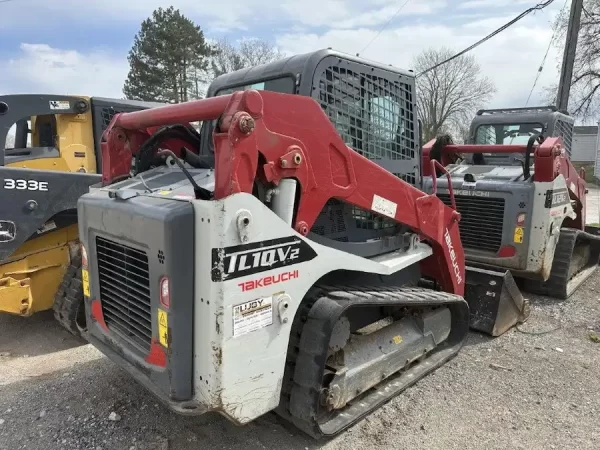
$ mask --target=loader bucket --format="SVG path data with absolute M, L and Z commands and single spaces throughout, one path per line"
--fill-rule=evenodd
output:
M 510 272 L 494 271 L 466 266 L 465 299 L 469 305 L 470 311 L 470 318 L 469 322 L 470 328 L 493 336 L 499 336 L 517 324 L 526 321 L 529 315 L 529 304 L 523 297 Z

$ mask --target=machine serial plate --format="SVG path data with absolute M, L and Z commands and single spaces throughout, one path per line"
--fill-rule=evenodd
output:
M 263 328 L 272 324 L 273 320 L 272 297 L 260 298 L 233 306 L 233 336 L 236 337 Z

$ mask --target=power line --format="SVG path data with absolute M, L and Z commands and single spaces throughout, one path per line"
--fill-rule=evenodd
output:
M 526 10 L 520 14 L 512 20 L 499 28 L 474 44 L 451 57 L 425 70 L 417 75 L 417 77 L 433 70 L 463 55 L 478 46 L 490 39 L 511 26 L 518 21 L 527 15 L 534 11 L 543 9 L 555 1 L 553 0 L 548 0 L 538 4 Z
M 528 106 L 528 104 L 543 70 L 548 54 L 554 40 L 558 27 L 555 27 L 547 49 L 537 73 L 532 87 L 526 102 L 525 106 Z M 562 11 L 566 8 L 568 0 L 566 0 L 560 13 L 562 15 Z
M 357 56 L 365 51 L 379 36 L 391 22 L 402 10 L 408 4 L 410 0 L 406 0 L 398 9 L 387 22 L 379 31 L 376 35 L 360 52 Z
M 13 0 L 0 0 L 0 3 L 6 3 L 11 1 L 15 1 Z

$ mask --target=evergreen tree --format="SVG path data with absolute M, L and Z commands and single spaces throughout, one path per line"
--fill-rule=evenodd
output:
M 198 81 L 200 74 L 205 73 L 208 68 L 210 58 L 215 54 L 215 50 L 206 42 L 203 30 L 171 6 L 167 9 L 160 8 L 154 11 L 151 17 L 142 22 L 140 32 L 136 34 L 134 44 L 128 55 L 130 70 L 123 91 L 127 99 L 176 103 L 198 97 Z

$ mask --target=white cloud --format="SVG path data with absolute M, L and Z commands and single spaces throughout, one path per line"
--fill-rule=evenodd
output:
M 431 0 L 426 3 L 413 1 L 408 3 L 388 0 L 381 0 L 375 3 L 369 2 L 366 8 L 364 2 L 341 0 L 305 0 L 301 2 L 290 0 L 279 3 L 285 14 L 302 24 L 315 27 L 320 26 L 336 29 L 346 29 L 360 27 L 374 27 L 385 24 L 397 14 L 397 19 L 418 16 L 427 16 L 446 7 L 446 1 L 438 0 Z M 315 11 L 315 14 L 307 14 L 306 11 Z M 405 6 L 398 12 L 403 3 Z
M 207 30 L 240 28 L 249 36 L 258 33 L 265 37 L 272 23 L 285 25 L 287 32 L 273 36 L 287 54 L 301 53 L 328 47 L 354 54 L 362 50 L 377 34 L 402 4 L 395 0 L 372 0 L 368 4 L 360 0 L 283 0 L 278 3 L 261 0 L 230 0 L 226 7 L 220 2 L 199 2 L 195 0 L 173 0 L 172 4 Z M 511 14 L 499 8 L 491 15 L 492 6 L 522 4 L 526 0 L 471 0 L 464 2 L 438 0 L 422 1 L 412 0 L 367 49 L 363 57 L 404 68 L 410 68 L 413 57 L 424 48 L 446 46 L 459 50 L 470 45 L 512 18 Z M 7 62 L 8 67 L 0 78 L 0 92 L 46 92 L 119 97 L 128 69 L 126 55 L 105 50 L 78 51 L 55 48 L 42 44 L 22 44 L 18 55 Z M 473 51 L 484 73 L 494 80 L 498 90 L 491 106 L 518 106 L 525 102 L 550 38 L 549 15 L 562 7 L 557 2 L 542 13 L 531 15 Z M 0 26 L 26 26 L 32 29 L 41 16 L 58 17 L 83 31 L 91 23 L 105 23 L 116 29 L 131 29 L 132 38 L 141 20 L 149 16 L 156 7 L 164 6 L 159 0 L 105 0 L 101 2 L 84 2 L 72 0 L 28 0 L 33 15 L 14 14 L 16 2 L 5 3 Z M 557 79 L 556 63 L 557 49 L 551 49 L 533 101 L 538 103 L 541 87 L 551 84 Z
M 533 6 L 532 0 L 469 0 L 461 3 L 458 7 L 460 9 L 469 9 L 492 8 L 504 8 L 508 6 Z
M 482 72 L 494 81 L 498 91 L 491 103 L 491 107 L 508 107 L 523 106 L 531 88 L 539 66 L 548 46 L 552 32 L 545 22 L 536 19 L 521 22 L 483 44 L 472 51 L 481 66 Z M 452 28 L 444 25 L 422 24 L 393 28 L 383 31 L 361 56 L 405 69 L 411 69 L 413 58 L 424 48 L 446 46 L 458 51 L 469 46 L 496 28 L 496 21 L 478 21 L 475 25 Z M 306 34 L 292 33 L 280 36 L 276 41 L 285 51 L 291 54 L 305 52 L 328 47 L 351 54 L 357 53 L 375 37 L 377 32 L 371 29 L 362 28 L 351 30 L 330 30 L 323 34 L 310 33 Z M 558 50 L 552 47 L 530 103 L 541 103 L 542 88 L 555 82 L 559 76 L 555 68 L 558 54 Z
M 20 52 L 18 56 L 8 61 L 0 79 L 0 92 L 7 93 L 51 93 L 56 94 L 102 96 L 119 98 L 123 97 L 122 88 L 128 69 L 127 59 L 123 56 L 116 56 L 104 50 L 93 50 L 85 54 L 73 50 L 57 49 L 44 44 L 23 43 L 20 47 Z
M 109 24 L 131 23 L 139 26 L 140 22 L 150 16 L 155 9 L 171 5 L 201 25 L 204 30 L 217 31 L 248 30 L 254 26 L 269 27 L 290 23 L 337 28 L 349 28 L 359 26 L 375 26 L 385 23 L 391 18 L 401 5 L 397 0 L 373 0 L 367 3 L 361 0 L 281 0 L 277 2 L 264 0 L 229 0 L 225 3 L 216 1 L 180 0 L 172 0 L 167 4 L 159 0 L 114 0 L 92 1 L 70 0 L 28 0 L 28 8 L 32 14 L 23 15 L 23 9 L 12 2 L 2 8 L 3 17 L 0 21 L 0 28 L 19 28 L 47 23 L 50 16 L 54 24 L 67 19 L 83 28 L 89 24 L 96 27 L 99 21 Z M 438 12 L 446 6 L 447 0 L 430 0 L 426 1 L 410 0 L 402 10 L 398 18 L 419 15 L 428 15 Z

